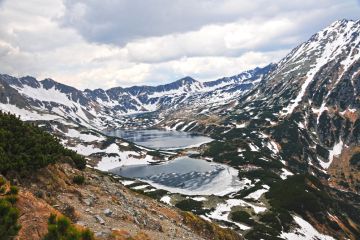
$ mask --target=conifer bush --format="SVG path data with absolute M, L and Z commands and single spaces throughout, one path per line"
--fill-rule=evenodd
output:
M 78 229 L 71 223 L 69 219 L 63 216 L 59 217 L 58 218 L 55 214 L 51 214 L 48 220 L 48 232 L 43 239 L 44 240 L 93 240 L 95 239 L 93 233 L 89 230 L 88 229 L 82 230 Z
M 20 229 L 20 225 L 18 223 L 19 214 L 18 209 L 13 205 L 17 202 L 17 197 L 18 189 L 11 186 L 7 190 L 5 178 L 0 177 L 0 185 L 2 185 L 2 191 L 0 194 L 0 239 L 14 239 Z
M 10 171 L 25 172 L 33 171 L 41 168 L 53 163 L 60 162 L 68 162 L 80 169 L 84 169 L 86 166 L 86 161 L 84 157 L 71 150 L 64 148 L 60 143 L 59 139 L 52 136 L 52 135 L 29 123 L 22 122 L 19 118 L 11 114 L 0 112 L 0 173 L 5 174 Z

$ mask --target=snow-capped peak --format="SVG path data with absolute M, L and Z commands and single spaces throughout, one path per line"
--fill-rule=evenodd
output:
M 222 104 L 231 99 L 235 98 L 253 87 L 258 83 L 260 79 L 272 69 L 268 66 L 264 68 L 257 68 L 232 77 L 217 80 L 208 82 L 201 82 L 189 77 L 185 77 L 171 83 L 155 86 L 136 86 L 124 88 L 120 87 L 112 88 L 107 90 L 99 89 L 91 90 L 87 89 L 83 91 L 77 89 L 57 82 L 51 79 L 46 79 L 39 81 L 31 77 L 16 78 L 6 75 L 0 75 L 0 84 L 4 84 L 11 90 L 16 92 L 17 97 L 13 94 L 8 94 L 6 98 L 0 99 L 2 103 L 13 104 L 23 107 L 25 106 L 31 110 L 54 114 L 58 117 L 60 116 L 85 125 L 90 124 L 102 127 L 107 124 L 113 124 L 113 119 L 117 119 L 120 115 L 136 113 L 150 112 L 175 108 L 182 106 L 195 106 L 219 102 Z

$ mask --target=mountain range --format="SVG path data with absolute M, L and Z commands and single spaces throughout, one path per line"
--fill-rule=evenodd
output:
M 187 77 L 168 84 L 156 86 L 137 86 L 126 88 L 117 87 L 106 90 L 100 89 L 91 90 L 87 89 L 83 91 L 57 82 L 51 79 L 47 79 L 39 81 L 32 77 L 15 78 L 8 75 L 0 75 L 1 92 L 0 100 L 5 110 L 7 105 L 15 106 L 23 111 L 28 112 L 29 118 L 42 119 L 41 115 L 51 116 L 55 118 L 63 118 L 69 121 L 101 129 L 114 123 L 116 119 L 126 115 L 180 108 L 183 106 L 195 105 L 205 105 L 211 103 L 221 104 L 224 102 L 238 97 L 258 84 L 260 81 L 275 65 L 271 64 L 268 66 L 247 71 L 235 76 L 222 78 L 214 81 L 204 82 L 197 81 L 190 77 Z

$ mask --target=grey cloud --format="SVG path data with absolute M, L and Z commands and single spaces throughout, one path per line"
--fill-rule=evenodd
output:
M 0 73 L 7 73 L 15 75 L 31 75 L 41 78 L 50 77 L 67 84 L 82 88 L 110 87 L 122 85 L 147 84 L 165 82 L 188 75 L 201 79 L 210 79 L 238 73 L 245 69 L 275 61 L 286 54 L 288 50 L 307 39 L 314 33 L 338 19 L 345 18 L 359 19 L 360 15 L 358 0 L 321 0 L 317 1 L 309 0 L 278 0 L 270 2 L 266 0 L 192 0 L 104 0 L 100 1 L 90 0 L 38 0 L 34 1 L 12 0 L 0 0 Z M 293 25 L 289 27 L 269 25 L 270 31 L 258 31 L 273 19 L 288 19 Z M 226 32 L 222 30 L 229 24 L 245 24 L 245 30 L 235 27 Z M 224 40 L 225 34 L 232 35 L 230 46 Z M 166 39 L 157 45 L 153 37 Z M 250 33 L 250 39 L 241 40 L 243 36 Z M 146 42 L 145 46 L 139 47 L 137 42 Z M 203 28 L 211 29 L 203 33 Z M 284 31 L 277 32 L 280 27 Z
M 163 0 L 150 0 L 146 1 L 138 0 L 125 1 L 127 0 L 113 1 L 109 0 L 99 1 L 92 0 L 88 1 L 65 0 L 65 5 L 67 10 L 62 20 L 62 25 L 73 27 L 79 31 L 86 39 L 97 42 L 108 43 L 123 44 L 131 40 L 136 39 L 153 36 L 159 36 L 171 33 L 195 30 L 206 24 L 213 23 L 218 23 L 231 21 L 238 17 L 237 14 L 227 14 L 222 11 L 218 11 L 219 5 L 217 1 L 207 0 L 198 1 L 184 0 L 175 0 L 171 1 Z
M 316 2 L 308 0 L 298 1 L 291 1 L 279 0 L 272 4 L 265 0 L 253 1 L 245 0 L 247 1 L 229 0 L 222 1 L 210 0 L 199 0 L 195 1 L 191 0 L 121 0 L 117 1 L 109 0 L 104 0 L 100 1 L 94 0 L 65 0 L 66 11 L 61 20 L 62 25 L 74 28 L 84 37 L 89 41 L 103 43 L 110 43 L 118 45 L 123 45 L 131 40 L 143 38 L 197 30 L 203 26 L 211 24 L 222 24 L 235 21 L 240 19 L 259 18 L 270 18 L 280 14 L 284 14 L 293 12 L 296 18 L 296 11 L 309 11 L 318 8 L 326 8 L 337 4 L 339 1 L 332 0 Z

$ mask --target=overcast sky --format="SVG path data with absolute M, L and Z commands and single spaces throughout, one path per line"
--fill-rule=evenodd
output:
M 0 0 L 0 72 L 18 76 L 30 75 L 42 79 L 48 77 L 60 82 L 80 88 L 108 88 L 118 86 L 143 85 L 152 85 L 170 82 L 188 75 L 200 80 L 208 80 L 240 73 L 242 71 L 277 61 L 286 55 L 291 49 L 307 39 L 313 34 L 335 21 L 342 18 L 360 20 L 360 0 L 292 0 L 144 0 Z

